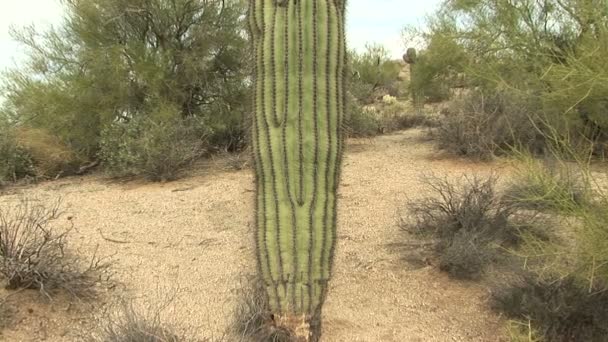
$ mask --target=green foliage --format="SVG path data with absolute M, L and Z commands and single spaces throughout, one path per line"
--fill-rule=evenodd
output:
M 410 65 L 410 81 L 409 86 L 412 99 L 415 103 L 434 102 L 440 102 L 450 98 L 452 88 L 464 86 L 463 73 L 465 67 L 468 61 L 468 56 L 465 50 L 458 42 L 455 36 L 455 24 L 447 20 L 434 22 L 431 26 L 432 32 L 427 38 L 428 47 L 415 55 L 416 61 Z
M 401 65 L 398 61 L 394 61 L 390 59 L 389 51 L 381 45 L 375 44 L 367 44 L 364 53 L 350 52 L 352 75 L 349 89 L 362 104 L 368 104 L 372 102 L 379 92 L 396 96 L 400 94 L 400 82 L 398 79 L 401 69 Z
M 29 58 L 25 68 L 10 71 L 5 76 L 6 110 L 14 121 L 45 131 L 67 143 L 71 149 L 88 158 L 96 157 L 102 131 L 116 121 L 139 117 L 149 117 L 155 109 L 168 103 L 177 108 L 174 119 L 195 116 L 210 122 L 220 122 L 225 126 L 223 132 L 239 124 L 245 110 L 243 98 L 247 88 L 245 77 L 246 40 L 242 35 L 244 7 L 239 1 L 143 0 L 66 0 L 65 5 L 65 18 L 64 23 L 45 32 L 38 32 L 32 27 L 14 31 L 13 36 L 27 48 Z M 223 116 L 229 116 L 231 121 L 222 121 Z
M 551 151 L 555 160 L 549 163 L 532 159 L 528 154 L 522 154 L 521 166 L 516 170 L 515 178 L 507 190 L 507 200 L 515 206 L 530 211 L 542 211 L 564 218 L 549 228 L 557 234 L 548 240 L 526 234 L 522 235 L 523 244 L 514 254 L 525 259 L 525 272 L 519 281 L 502 284 L 494 293 L 494 307 L 516 320 L 530 320 L 532 330 L 538 331 L 547 341 L 604 341 L 607 331 L 604 323 L 608 316 L 606 291 L 608 287 L 608 211 L 608 201 L 601 182 L 605 174 L 590 171 L 596 167 L 589 164 L 590 148 L 583 156 L 575 149 L 568 146 L 569 141 L 561 141 L 556 137 L 547 136 L 558 145 Z
M 606 151 L 607 132 L 606 109 L 608 66 L 604 61 L 608 51 L 608 9 L 604 0 L 580 1 L 576 0 L 550 1 L 523 0 L 514 2 L 497 0 L 457 0 L 444 2 L 438 12 L 430 19 L 428 32 L 419 33 L 426 45 L 419 54 L 419 61 L 412 75 L 412 89 L 424 89 L 425 98 L 444 99 L 451 88 L 465 87 L 489 94 L 507 91 L 521 98 L 531 98 L 535 104 L 528 110 L 532 117 L 559 131 L 561 135 L 586 141 L 591 140 L 601 143 L 597 153 Z
M 506 190 L 505 196 L 507 200 L 512 202 L 523 208 L 538 210 L 552 210 L 562 212 L 583 206 L 589 203 L 589 185 L 587 180 L 581 172 L 577 172 L 573 167 L 559 161 L 541 161 L 525 156 L 521 159 L 521 163 Z
M 370 137 L 378 134 L 380 126 L 375 114 L 371 111 L 365 108 L 359 103 L 355 97 L 349 94 L 350 100 L 348 102 L 347 119 L 346 123 L 348 128 L 348 135 L 351 137 Z
M 15 137 L 13 128 L 0 123 L 0 185 L 5 182 L 14 181 L 29 176 L 34 176 L 35 174 L 33 162 L 31 157 L 24 148 L 18 145 Z
M 135 118 L 130 120 L 115 122 L 101 133 L 99 156 L 104 166 L 111 175 L 119 177 L 132 176 L 143 176 L 154 181 L 165 181 L 172 180 L 178 177 L 181 171 L 206 152 L 206 139 L 208 134 L 198 118 L 183 119 L 154 120 L 145 118 Z

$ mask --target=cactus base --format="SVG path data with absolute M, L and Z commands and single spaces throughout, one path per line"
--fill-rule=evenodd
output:
M 282 315 L 275 318 L 275 322 L 276 328 L 280 329 L 284 329 L 290 332 L 293 342 L 313 342 L 313 331 L 311 327 L 311 320 L 310 316 L 306 315 Z

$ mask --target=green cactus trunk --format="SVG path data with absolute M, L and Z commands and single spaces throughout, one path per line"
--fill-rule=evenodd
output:
M 256 181 L 256 238 L 258 266 L 267 291 L 270 306 L 276 320 L 284 320 L 283 325 L 294 327 L 296 320 L 307 326 L 318 315 L 325 297 L 330 276 L 336 238 L 336 196 L 344 143 L 342 130 L 345 106 L 345 62 L 346 58 L 344 24 L 345 0 L 250 0 L 249 22 L 255 60 L 254 83 L 254 112 L 252 131 Z

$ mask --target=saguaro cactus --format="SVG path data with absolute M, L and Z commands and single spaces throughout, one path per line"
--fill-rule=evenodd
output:
M 410 69 L 410 90 L 412 95 L 412 99 L 414 106 L 417 111 L 421 111 L 423 106 L 423 95 L 420 90 L 416 73 L 416 64 L 418 60 L 417 54 L 417 50 L 414 48 L 408 48 L 406 52 L 403 56 L 403 60 L 408 64 Z
M 275 324 L 294 331 L 304 340 L 310 340 L 311 323 L 319 317 L 331 272 L 336 236 L 336 193 L 338 186 L 343 147 L 342 130 L 345 106 L 345 62 L 346 58 L 344 24 L 345 0 L 250 0 L 248 18 L 255 59 L 254 82 L 254 111 L 252 130 L 256 183 L 256 236 L 258 267 L 266 289 Z

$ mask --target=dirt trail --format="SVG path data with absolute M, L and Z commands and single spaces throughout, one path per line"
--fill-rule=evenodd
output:
M 479 285 L 453 281 L 426 264 L 415 265 L 403 259 L 408 246 L 397 225 L 399 214 L 408 199 L 423 195 L 419 175 L 428 172 L 458 176 L 464 173 L 487 173 L 502 167 L 497 164 L 478 164 L 440 157 L 430 142 L 424 142 L 420 130 L 411 130 L 370 140 L 351 140 L 345 161 L 340 198 L 338 245 L 333 278 L 324 313 L 324 342 L 377 341 L 499 341 L 503 324 L 485 305 L 487 294 Z M 98 255 L 113 256 L 115 276 L 131 295 L 154 301 L 165 294 L 178 291 L 167 315 L 173 320 L 198 328 L 207 336 L 223 332 L 238 288 L 240 275 L 253 270 L 252 213 L 253 178 L 249 171 L 213 172 L 200 170 L 186 179 L 164 184 L 130 183 L 118 184 L 97 176 L 66 179 L 17 190 L 44 201 L 61 196 L 77 229 L 72 236 L 72 245 L 84 253 L 98 249 Z M 91 317 L 93 309 L 85 304 L 69 305 L 59 298 L 48 304 L 37 304 L 32 293 L 20 293 L 11 299 L 18 302 L 15 329 L 6 329 L 0 336 L 3 341 L 73 341 L 95 321 Z M 0 204 L 17 199 L 13 190 L 0 198 Z M 109 297 L 122 293 L 123 286 L 108 291 Z M 96 311 L 104 303 L 96 303 Z

